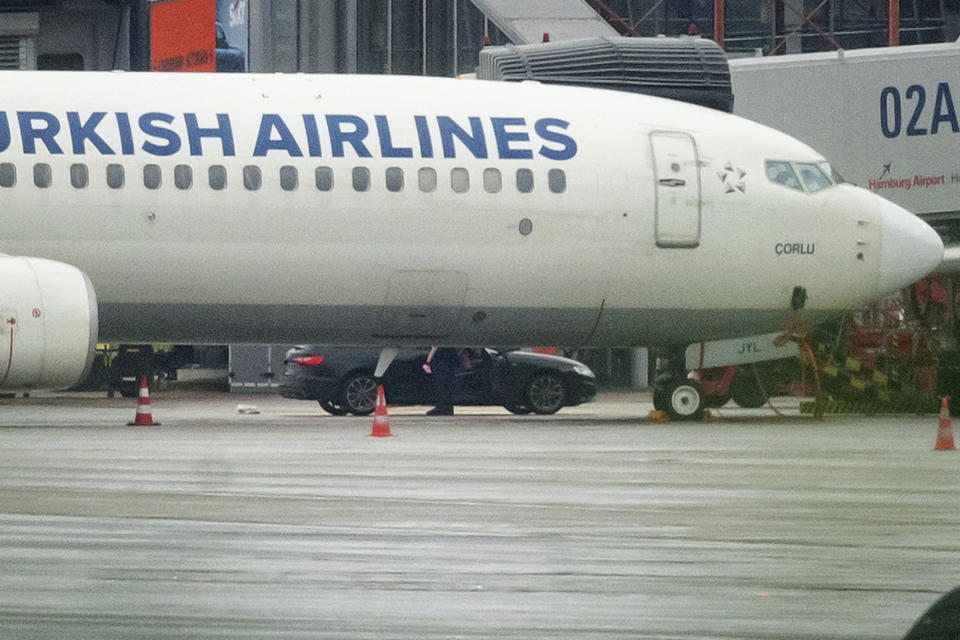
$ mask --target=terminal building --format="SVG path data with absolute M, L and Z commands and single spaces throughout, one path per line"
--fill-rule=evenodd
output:
M 121 70 L 197 70 L 227 72 L 342 73 L 468 76 L 477 72 L 480 51 L 487 46 L 565 41 L 589 37 L 694 36 L 716 40 L 731 61 L 736 111 L 796 135 L 829 154 L 834 145 L 849 179 L 863 186 L 892 162 L 894 174 L 905 166 L 876 153 L 856 154 L 858 117 L 880 122 L 868 98 L 863 101 L 865 113 L 844 118 L 845 134 L 832 130 L 831 115 L 809 107 L 838 97 L 837 75 L 831 71 L 832 82 L 817 83 L 817 69 L 807 64 L 843 61 L 843 51 L 897 45 L 952 43 L 960 36 L 960 0 L 547 0 L 188 0 L 0 0 L 0 69 Z M 248 389 L 272 389 L 282 369 L 283 345 L 268 347 L 238 347 L 233 350 L 233 385 Z M 609 350 L 579 354 L 608 386 L 646 385 L 645 365 L 629 350 Z M 928 207 L 920 190 L 904 191 L 904 205 L 936 222 L 948 243 L 960 237 L 960 207 L 943 203 L 945 192 L 937 192 L 938 202 Z M 795 99 L 770 78 L 802 74 L 805 101 Z M 203 350 L 193 363 L 215 368 L 226 367 L 226 350 Z M 909 110 L 907 85 L 883 95 Z M 188 357 L 181 347 L 171 367 Z M 928 89 L 932 109 L 938 88 Z M 904 64 L 871 58 L 892 67 Z M 960 100 L 960 78 L 953 97 Z M 142 348 L 134 362 L 142 367 Z M 945 175 L 955 179 L 959 167 Z M 896 193 L 882 193 L 896 201 Z

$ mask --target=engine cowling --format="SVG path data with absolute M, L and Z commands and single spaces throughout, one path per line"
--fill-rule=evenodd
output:
M 0 391 L 23 391 L 41 389 L 62 389 L 72 387 L 87 374 L 93 362 L 98 332 L 98 314 L 95 293 L 90 279 L 76 267 L 51 260 L 30 257 L 0 256 Z

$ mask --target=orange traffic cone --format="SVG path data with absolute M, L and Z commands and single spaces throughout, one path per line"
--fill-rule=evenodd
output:
M 946 450 L 955 450 L 952 429 L 952 425 L 949 413 L 947 396 L 942 398 L 939 422 L 938 433 L 935 446 L 935 450 L 939 451 Z
M 371 435 L 373 437 L 388 437 L 392 436 L 389 423 L 386 406 L 383 385 L 378 385 L 378 394 L 374 414 L 373 425 Z
M 142 376 L 139 390 L 138 403 L 135 420 L 127 424 L 130 426 L 138 425 L 151 426 L 159 426 L 160 422 L 154 422 L 152 416 L 149 397 L 149 390 L 146 376 Z

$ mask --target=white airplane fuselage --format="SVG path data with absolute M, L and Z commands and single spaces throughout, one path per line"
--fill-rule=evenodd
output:
M 841 183 L 817 190 L 789 187 L 769 179 L 767 162 L 823 163 L 817 152 L 784 134 L 724 113 L 647 96 L 581 88 L 411 77 L 5 72 L 0 77 L 0 252 L 67 262 L 88 274 L 98 299 L 101 341 L 205 343 L 261 342 L 363 344 L 556 344 L 641 345 L 683 343 L 774 331 L 787 325 L 795 287 L 807 290 L 806 313 L 813 322 L 865 302 L 923 276 L 939 262 L 943 247 L 935 233 L 908 212 L 858 187 Z M 3 176 L 12 164 L 16 183 L 3 187 Z

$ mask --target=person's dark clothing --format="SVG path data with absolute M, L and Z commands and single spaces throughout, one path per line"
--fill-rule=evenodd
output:
M 455 379 L 459 358 L 457 348 L 438 348 L 430 362 L 433 373 L 436 397 L 436 405 L 429 415 L 452 415 L 454 406 L 453 399 Z

